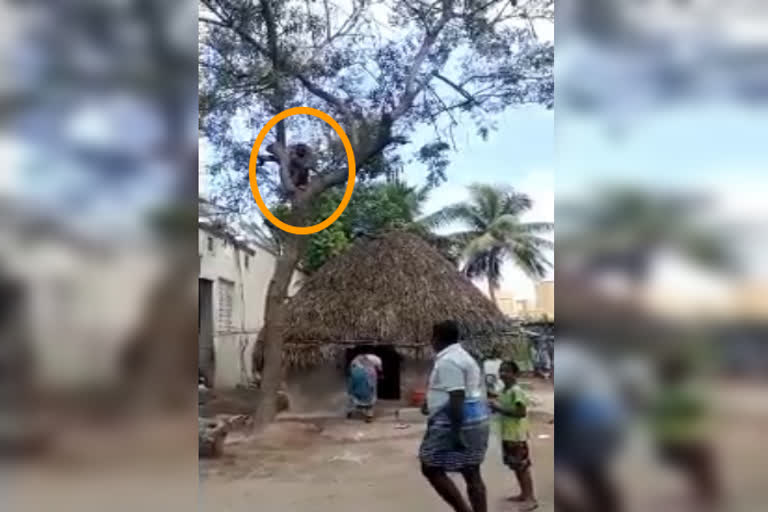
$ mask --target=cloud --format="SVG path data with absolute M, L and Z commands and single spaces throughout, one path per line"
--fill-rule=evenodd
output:
M 538 170 L 533 170 L 524 175 L 522 179 L 518 183 L 512 185 L 518 190 L 529 195 L 533 201 L 533 207 L 527 214 L 523 216 L 523 220 L 530 222 L 554 222 L 555 195 L 554 184 L 554 175 L 553 171 Z

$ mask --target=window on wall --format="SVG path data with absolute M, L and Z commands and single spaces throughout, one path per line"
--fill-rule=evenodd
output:
M 250 261 L 250 257 L 247 253 L 244 258 L 244 265 L 247 270 L 249 267 Z
M 235 287 L 233 282 L 223 279 L 218 279 L 218 302 L 217 323 L 219 332 L 230 332 L 234 329 L 233 318 L 233 309 L 234 291 Z
M 214 252 L 214 241 L 213 237 L 209 236 L 208 238 L 207 236 L 207 246 L 209 254 Z

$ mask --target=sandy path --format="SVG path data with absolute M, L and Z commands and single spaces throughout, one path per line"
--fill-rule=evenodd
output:
M 200 499 L 203 510 L 242 511 L 257 509 L 261 512 L 295 511 L 300 512 L 414 511 L 443 511 L 447 509 L 426 485 L 420 474 L 416 455 L 420 439 L 418 433 L 408 437 L 381 441 L 340 443 L 316 438 L 309 444 L 300 441 L 294 448 L 283 446 L 272 450 L 240 448 L 236 455 L 212 464 L 203 464 L 201 468 Z M 536 482 L 540 490 L 541 511 L 552 511 L 553 455 L 552 426 L 538 423 L 534 428 L 533 452 Z M 492 511 L 515 511 L 515 505 L 503 503 L 504 497 L 517 492 L 512 474 L 501 463 L 498 442 L 493 442 L 484 469 Z M 539 435 L 550 436 L 539 440 Z
M 447 511 L 446 507 L 426 484 L 420 473 L 417 454 L 423 428 L 423 420 L 415 420 L 407 430 L 396 430 L 394 420 L 384 419 L 370 426 L 359 422 L 338 421 L 325 425 L 323 432 L 297 423 L 276 424 L 258 440 L 240 440 L 227 447 L 227 455 L 223 460 L 201 462 L 200 498 L 201 510 L 279 512 L 322 512 Z M 543 383 L 536 386 L 534 393 L 539 404 L 532 428 L 532 451 L 535 479 L 543 512 L 554 511 L 552 496 L 554 443 L 553 427 L 547 423 L 553 409 L 552 384 Z M 518 507 L 505 501 L 506 497 L 518 492 L 512 473 L 501 464 L 500 443 L 494 437 L 483 470 L 489 492 L 489 509 L 494 512 L 515 511 Z

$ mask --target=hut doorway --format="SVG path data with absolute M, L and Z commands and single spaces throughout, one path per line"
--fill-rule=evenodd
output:
M 348 369 L 350 364 L 355 357 L 362 354 L 372 354 L 378 356 L 382 361 L 382 374 L 378 384 L 377 397 L 382 400 L 401 400 L 401 357 L 392 346 L 361 345 L 346 350 L 346 354 L 345 369 Z

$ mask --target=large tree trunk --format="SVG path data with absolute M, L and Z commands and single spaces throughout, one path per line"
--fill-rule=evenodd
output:
M 133 333 L 122 355 L 121 367 L 127 393 L 135 393 L 138 399 L 168 401 L 181 405 L 193 406 L 194 395 L 189 391 L 197 380 L 193 374 L 197 353 L 197 328 L 189 320 L 189 314 L 197 308 L 194 286 L 190 286 L 190 279 L 197 271 L 198 259 L 189 257 L 190 251 L 181 248 L 176 254 L 168 256 L 172 261 L 166 274 L 156 283 L 137 331 Z
M 292 279 L 304 245 L 306 236 L 285 234 L 286 240 L 283 253 L 277 260 L 275 269 L 268 288 L 265 310 L 265 319 L 261 339 L 263 354 L 263 363 L 261 372 L 260 395 L 260 400 L 254 415 L 254 420 L 257 425 L 263 425 L 273 420 L 277 412 L 277 397 L 283 377 L 283 335 L 285 328 L 288 294 Z

